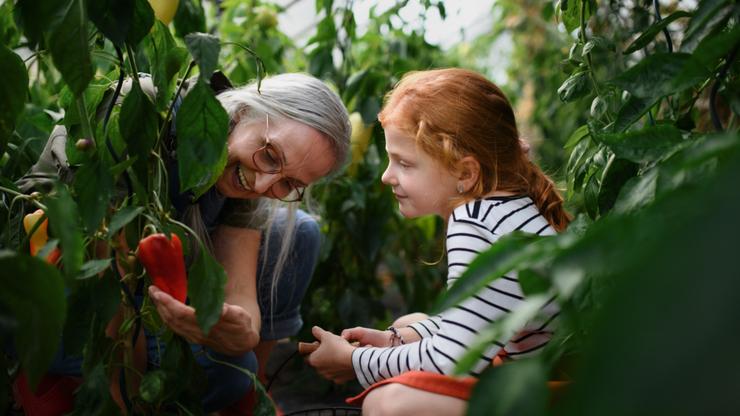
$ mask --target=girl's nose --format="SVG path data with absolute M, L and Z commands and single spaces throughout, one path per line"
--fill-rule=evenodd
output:
M 386 168 L 381 177 L 381 181 L 386 185 L 392 186 L 396 185 L 395 180 L 391 172 L 391 168 L 390 163 Z

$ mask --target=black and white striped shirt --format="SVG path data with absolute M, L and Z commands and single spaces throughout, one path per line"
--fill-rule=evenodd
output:
M 394 347 L 359 347 L 352 354 L 353 366 L 359 382 L 365 387 L 407 371 L 418 370 L 447 374 L 451 374 L 457 363 L 477 337 L 479 332 L 520 304 L 524 297 L 517 279 L 517 274 L 513 272 L 496 280 L 472 297 L 438 315 L 410 325 L 422 337 L 421 341 Z M 555 231 L 541 214 L 529 196 L 512 196 L 508 197 L 492 197 L 467 203 L 456 208 L 449 219 L 447 233 L 448 287 L 454 283 L 478 254 L 486 250 L 501 236 L 519 230 L 540 235 L 554 235 Z M 492 360 L 503 348 L 509 358 L 514 359 L 537 353 L 552 337 L 558 310 L 553 298 L 542 309 L 543 319 L 529 323 L 511 339 L 494 343 L 482 356 L 469 374 L 476 376 L 490 364 Z

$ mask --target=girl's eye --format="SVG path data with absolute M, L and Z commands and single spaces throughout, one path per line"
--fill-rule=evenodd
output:
M 408 163 L 402 160 L 400 162 L 399 160 L 399 165 L 404 168 L 408 168 L 412 166 Z

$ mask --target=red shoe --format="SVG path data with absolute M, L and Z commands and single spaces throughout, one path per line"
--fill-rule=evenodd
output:
M 21 405 L 26 416 L 58 416 L 72 411 L 74 407 L 74 392 L 82 382 L 80 378 L 69 376 L 47 374 L 41 379 L 35 393 L 30 387 L 24 372 L 21 372 L 13 383 L 13 391 L 16 402 Z

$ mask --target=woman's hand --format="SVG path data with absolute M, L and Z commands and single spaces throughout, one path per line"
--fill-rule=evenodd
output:
M 355 374 L 352 363 L 352 353 L 355 348 L 349 344 L 346 340 L 330 332 L 324 330 L 317 326 L 312 327 L 312 333 L 319 343 L 319 346 L 310 354 L 306 358 L 307 363 L 315 368 L 320 375 L 338 384 L 344 383 L 355 378 Z
M 341 337 L 351 343 L 356 342 L 361 346 L 387 347 L 391 346 L 391 332 L 361 327 L 344 329 L 341 334 Z
M 249 345 L 248 340 L 255 337 L 249 337 L 252 330 L 251 317 L 241 306 L 224 303 L 220 319 L 211 329 L 208 335 L 204 334 L 198 325 L 194 308 L 180 302 L 154 285 L 149 285 L 149 294 L 161 318 L 170 329 L 192 343 L 208 346 L 215 351 L 229 355 L 240 355 L 252 349 L 255 345 Z

